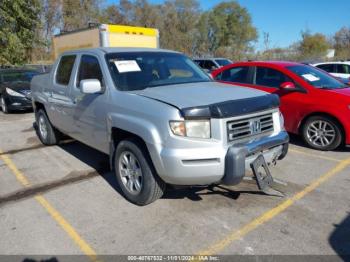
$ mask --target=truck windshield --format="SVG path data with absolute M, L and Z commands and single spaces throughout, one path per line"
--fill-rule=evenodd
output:
M 197 66 L 192 60 L 181 54 L 166 52 L 125 52 L 121 53 L 112 53 L 106 55 L 107 64 L 108 64 L 111 75 L 118 90 L 125 91 L 131 91 L 154 87 L 158 86 L 179 84 L 199 82 L 207 82 L 212 81 L 210 77 Z
M 297 65 L 295 66 L 288 66 L 287 69 L 288 69 L 299 76 L 303 78 L 308 83 L 316 88 L 327 89 L 335 89 L 344 88 L 348 87 L 348 86 L 335 78 L 324 72 L 314 67 L 306 65 Z

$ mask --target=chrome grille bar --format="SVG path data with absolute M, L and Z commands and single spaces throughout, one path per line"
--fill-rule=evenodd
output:
M 254 117 L 243 119 L 231 121 L 227 122 L 228 140 L 229 142 L 244 138 L 246 138 L 257 135 L 267 132 L 273 131 L 274 127 L 272 112 L 268 114 L 266 114 Z

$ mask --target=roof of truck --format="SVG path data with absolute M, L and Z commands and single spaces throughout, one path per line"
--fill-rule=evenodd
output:
M 106 53 L 114 53 L 133 52 L 163 52 L 180 53 L 175 51 L 163 49 L 153 48 L 141 48 L 123 47 L 97 47 L 99 48 L 94 48 L 82 49 L 72 50 L 64 52 L 63 54 L 70 53 L 88 52 L 92 52 L 99 51 Z

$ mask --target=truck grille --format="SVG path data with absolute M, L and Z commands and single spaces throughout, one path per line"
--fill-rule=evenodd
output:
M 240 139 L 261 134 L 267 132 L 273 131 L 274 127 L 272 113 L 268 114 L 262 115 L 256 117 L 237 120 L 227 122 L 228 140 L 229 142 Z

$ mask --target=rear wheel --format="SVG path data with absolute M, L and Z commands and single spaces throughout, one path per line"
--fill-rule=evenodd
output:
M 315 149 L 320 150 L 326 151 L 333 150 L 340 146 L 340 145 L 343 140 L 343 134 L 339 125 L 336 121 L 329 117 L 325 116 L 312 116 L 306 121 L 303 127 L 302 133 L 304 141 L 311 147 Z
M 2 110 L 4 114 L 8 114 L 9 112 L 8 107 L 5 100 L 3 96 L 1 96 L 0 102 Z
M 42 143 L 46 145 L 54 145 L 58 143 L 60 139 L 61 135 L 59 131 L 54 128 L 48 118 L 45 111 L 43 109 L 39 109 L 35 114 L 36 118 L 37 134 Z
M 146 150 L 142 144 L 137 139 L 128 139 L 120 142 L 117 147 L 114 162 L 116 177 L 119 185 L 126 199 L 133 203 L 141 206 L 149 204 L 160 198 L 163 194 L 165 190 L 165 183 L 160 179 L 156 173 Z

